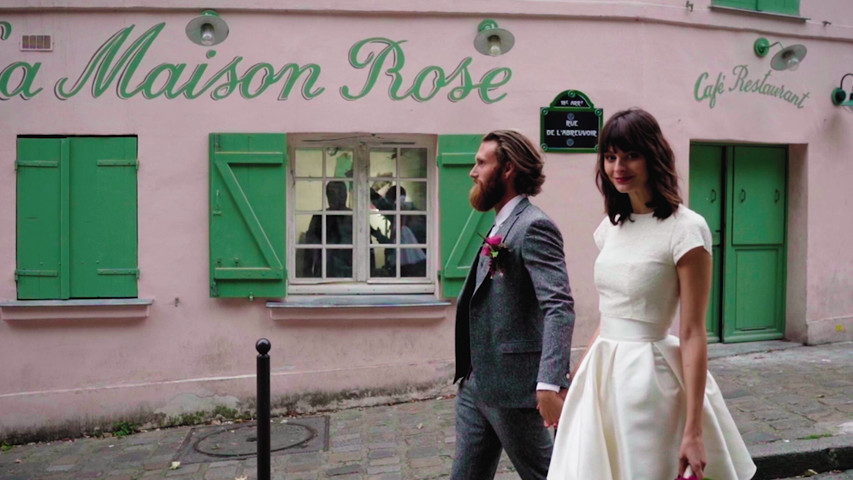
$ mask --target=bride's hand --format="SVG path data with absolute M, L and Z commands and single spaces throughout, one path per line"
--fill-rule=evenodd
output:
M 539 390 L 537 393 L 537 407 L 543 419 L 543 423 L 545 427 L 556 427 L 560 417 L 565 396 L 564 392 L 557 392 L 546 390 Z
M 685 436 L 682 441 L 679 451 L 679 471 L 678 469 L 679 478 L 683 476 L 685 470 L 688 464 L 691 468 L 696 479 L 702 479 L 704 474 L 704 469 L 707 463 L 705 454 L 704 445 L 700 437 L 691 437 Z

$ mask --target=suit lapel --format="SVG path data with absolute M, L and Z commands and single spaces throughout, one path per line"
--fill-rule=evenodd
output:
M 513 210 L 513 211 L 504 223 L 500 227 L 496 233 L 497 235 L 501 235 L 505 242 L 509 235 L 510 231 L 521 214 L 530 204 L 529 200 L 527 198 L 523 198 Z
M 510 232 L 520 215 L 530 204 L 528 198 L 523 198 L 515 207 L 508 218 L 503 222 L 493 235 L 500 235 L 506 244 Z M 487 258 L 481 256 L 481 250 L 477 252 L 477 264 L 474 293 L 476 292 L 488 277 L 489 262 Z

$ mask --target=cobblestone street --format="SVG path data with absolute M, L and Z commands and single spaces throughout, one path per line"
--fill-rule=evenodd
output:
M 720 386 L 737 423 L 760 469 L 757 478 L 779 478 L 798 475 L 810 468 L 818 472 L 832 471 L 832 460 L 843 469 L 853 468 L 853 351 L 850 342 L 810 347 L 781 342 L 761 342 L 752 344 L 710 346 L 710 368 Z M 283 480 L 409 480 L 448 478 L 455 447 L 453 386 L 448 386 L 440 397 L 429 400 L 328 412 L 328 436 L 318 451 L 300 451 L 298 447 L 271 454 L 272 478 Z M 119 438 L 85 439 L 18 446 L 0 454 L 0 480 L 61 480 L 95 479 L 122 480 L 164 478 L 174 480 L 227 480 L 256 478 L 257 464 L 256 457 L 232 459 L 208 457 L 199 463 L 184 462 L 171 470 L 193 428 L 182 427 L 139 433 Z M 499 467 L 498 480 L 519 479 L 505 455 Z M 837 480 L 851 478 L 848 472 L 822 474 L 818 479 Z M 299 422 L 299 418 L 273 420 Z

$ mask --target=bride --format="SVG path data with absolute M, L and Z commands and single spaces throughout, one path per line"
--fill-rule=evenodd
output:
M 707 371 L 707 344 L 705 320 L 712 274 L 711 235 L 704 218 L 681 204 L 673 154 L 654 117 L 640 108 L 616 112 L 605 124 L 600 138 L 596 177 L 607 214 L 593 235 L 600 252 L 595 264 L 595 281 L 600 300 L 601 323 L 574 376 L 559 421 L 548 479 L 667 480 L 682 476 L 688 465 L 699 479 L 708 477 L 719 480 L 750 479 L 756 469 L 712 376 Z M 678 337 L 667 334 L 677 310 L 681 311 Z

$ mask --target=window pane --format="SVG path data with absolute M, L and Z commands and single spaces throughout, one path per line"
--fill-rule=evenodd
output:
M 326 218 L 326 244 L 334 244 L 339 245 L 341 244 L 352 245 L 352 215 L 328 215 Z
M 400 208 L 402 210 L 414 210 L 423 211 L 426 209 L 427 199 L 426 182 L 416 181 L 405 181 L 407 182 L 402 182 L 401 191 L 405 196 Z
M 372 266 L 370 275 L 373 277 L 387 278 L 388 277 L 396 277 L 395 262 L 394 263 L 395 252 L 395 248 L 371 248 L 371 262 Z
M 322 262 L 321 264 L 322 253 L 322 249 L 296 249 L 296 276 L 299 278 L 321 278 L 322 274 Z
M 326 278 L 352 278 L 353 275 L 352 266 L 353 249 L 328 249 L 326 256 L 327 265 Z
M 347 211 L 351 210 L 352 204 L 352 200 L 350 197 L 350 192 L 352 192 L 352 182 L 346 181 L 334 180 L 327 183 L 325 191 L 326 191 L 326 209 L 332 211 Z
M 370 217 L 370 228 L 371 244 L 389 244 L 394 243 L 393 236 L 394 238 L 393 232 L 395 227 L 396 215 L 392 215 L 372 214 Z
M 420 244 L 426 244 L 427 234 L 427 226 L 426 215 L 404 215 L 400 218 L 403 225 L 403 233 L 401 237 L 401 243 Z
M 347 178 L 353 178 L 353 155 L 352 150 L 347 150 L 339 149 L 336 147 L 331 147 L 325 150 L 327 154 L 326 161 L 326 177 Z
M 294 172 L 297 177 L 322 177 L 323 153 L 323 149 L 297 149 L 294 153 Z
M 323 181 L 301 181 L 297 180 L 295 186 L 295 193 L 294 198 L 296 205 L 296 210 L 301 211 L 318 211 L 322 210 L 323 202 L 322 197 L 323 185 Z
M 426 178 L 427 174 L 427 166 L 426 149 L 419 148 L 417 149 L 410 149 L 406 148 L 401 150 L 400 167 L 400 176 L 405 177 Z
M 391 149 L 375 149 L 370 151 L 369 166 L 369 177 L 395 177 L 397 174 L 396 162 L 397 150 L 393 148 Z
M 422 277 L 426 276 L 426 256 L 423 249 L 417 248 L 400 248 L 401 272 L 401 277 Z
M 371 184 L 370 195 L 370 199 L 372 210 L 392 211 L 396 210 L 394 201 L 388 197 L 392 195 L 393 185 L 388 181 L 378 181 Z
M 296 238 L 298 244 L 320 244 L 323 238 L 319 235 L 315 236 L 309 236 L 308 233 L 312 231 L 316 232 L 319 227 L 319 222 L 318 226 L 312 227 L 311 223 L 313 219 L 313 215 L 296 215 L 296 225 L 297 233 Z

